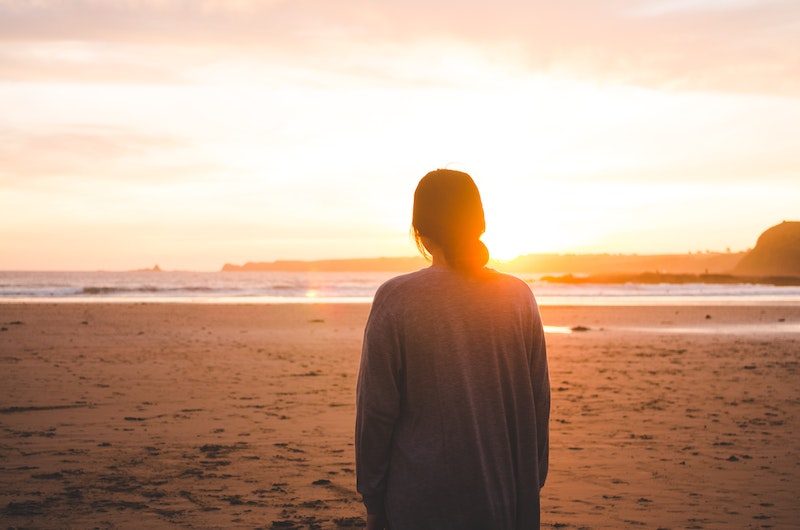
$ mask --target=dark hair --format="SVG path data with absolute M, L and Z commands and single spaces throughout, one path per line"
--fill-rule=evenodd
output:
M 479 191 L 473 180 L 467 173 L 445 169 L 438 169 L 428 173 L 422 178 L 417 186 L 414 196 L 412 227 L 416 244 L 423 256 L 427 257 L 421 238 L 426 236 L 442 248 L 449 266 L 458 270 L 468 272 L 479 270 L 489 261 L 489 251 L 479 238 L 485 232 L 485 220 L 483 207 Z

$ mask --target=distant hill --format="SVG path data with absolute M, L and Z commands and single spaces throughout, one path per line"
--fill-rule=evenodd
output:
M 310 261 L 292 260 L 281 260 L 269 262 L 248 262 L 243 265 L 225 264 L 222 269 L 223 272 L 285 271 L 312 271 L 341 272 L 404 272 L 416 270 L 425 267 L 430 263 L 420 256 L 414 257 L 391 257 L 355 259 L 335 259 Z
M 734 269 L 734 274 L 761 276 L 800 276 L 800 222 L 794 221 L 785 221 L 768 229 L 758 238 L 756 245 L 748 254 L 744 256 Z
M 591 275 L 591 278 L 553 277 L 548 280 L 566 283 L 577 283 L 589 281 L 602 283 L 633 282 L 679 283 L 692 282 L 714 283 L 749 282 L 795 285 L 800 277 L 800 222 L 785 222 L 768 229 L 759 237 L 755 248 L 748 252 L 714 252 L 679 254 L 644 255 L 632 254 L 533 254 L 521 256 L 509 261 L 490 260 L 489 266 L 504 272 L 574 275 Z M 243 265 L 225 264 L 222 270 L 226 272 L 280 271 L 379 272 L 409 272 L 428 266 L 429 262 L 420 256 L 350 259 L 335 259 L 308 261 L 294 260 L 282 260 L 267 262 L 248 262 Z
M 522 256 L 506 262 L 491 261 L 489 266 L 505 272 L 534 273 L 594 274 L 651 272 L 696 274 L 711 273 L 729 273 L 746 253 L 697 253 L 691 254 L 648 255 L 578 254 L 534 254 Z M 402 272 L 417 270 L 426 266 L 430 263 L 418 256 L 414 257 L 397 257 L 303 261 L 282 260 L 269 262 L 250 262 L 243 265 L 225 264 L 222 270 L 228 272 L 281 271 Z
M 745 254 L 744 252 L 728 253 L 710 252 L 706 253 L 648 255 L 600 254 L 534 254 L 521 256 L 501 266 L 504 271 L 513 272 L 587 274 L 632 273 L 652 272 L 697 274 L 710 273 L 726 273 L 732 270 Z
M 636 274 L 603 274 L 584 276 L 574 276 L 569 274 L 560 276 L 543 276 L 540 280 L 545 282 L 577 285 L 584 284 L 625 284 L 629 283 L 642 284 L 752 284 L 786 286 L 800 286 L 800 276 L 749 276 L 725 274 L 688 274 L 638 273 Z
M 136 269 L 130 272 L 162 272 L 162 269 L 160 268 L 158 264 L 157 264 L 152 267 L 153 268 Z

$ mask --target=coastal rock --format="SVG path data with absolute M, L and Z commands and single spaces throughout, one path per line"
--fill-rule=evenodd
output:
M 755 247 L 741 259 L 735 268 L 734 273 L 741 275 L 774 276 L 800 276 L 800 222 L 785 221 L 780 224 L 767 229 L 758 239 Z

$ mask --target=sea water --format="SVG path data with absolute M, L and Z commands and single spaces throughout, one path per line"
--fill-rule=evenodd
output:
M 0 276 L 0 302 L 178 302 L 201 303 L 321 303 L 326 302 L 369 303 L 379 285 L 399 273 L 373 272 L 79 272 L 1 271 Z M 746 284 L 592 284 L 570 285 L 541 282 L 542 274 L 516 274 L 529 284 L 540 305 L 673 305 L 732 304 L 800 304 L 800 287 L 788 287 Z

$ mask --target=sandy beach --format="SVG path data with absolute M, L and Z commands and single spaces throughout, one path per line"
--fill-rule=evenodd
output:
M 368 304 L 260 305 L 144 304 L 0 304 L 0 521 L 6 527 L 76 527 L 328 528 L 364 526 L 364 510 L 355 491 L 353 443 L 355 382 Z M 583 325 L 588 331 L 547 335 L 552 389 L 551 470 L 543 495 L 544 528 L 791 528 L 800 524 L 800 415 L 800 306 L 741 307 L 542 307 L 543 321 L 555 331 Z

